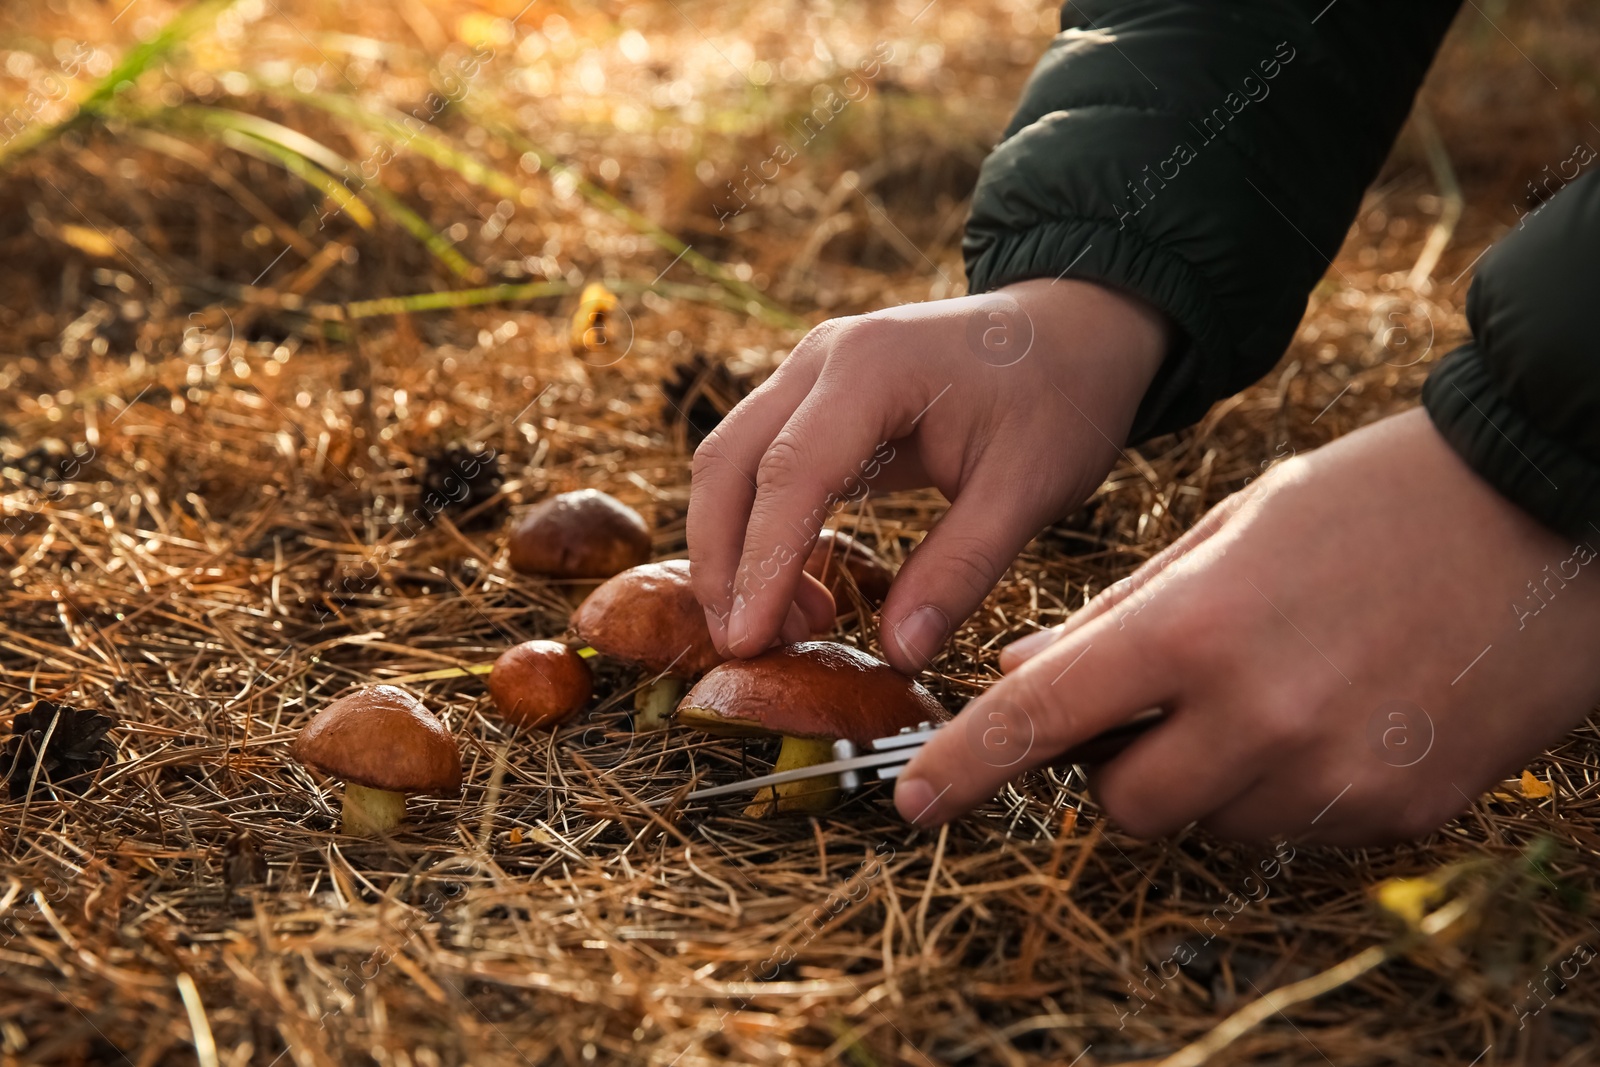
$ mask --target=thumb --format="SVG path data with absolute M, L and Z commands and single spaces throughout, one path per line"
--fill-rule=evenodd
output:
M 1153 706 L 1165 706 L 1170 696 L 1161 673 L 1152 669 L 1140 645 L 1102 623 L 1085 628 L 1034 657 L 991 687 L 930 739 L 902 771 L 896 784 L 895 803 L 903 818 L 921 827 L 945 823 L 999 792 L 1005 784 L 1026 771 L 1046 764 L 1069 749 Z M 1071 683 L 1056 685 L 1070 672 Z
M 1024 547 L 1043 526 L 1047 509 L 1039 508 L 1040 493 L 996 476 L 988 478 L 981 469 L 902 567 L 894 581 L 882 613 L 882 644 L 887 658 L 897 668 L 908 675 L 922 671 L 941 650 L 953 631 L 986 597 Z

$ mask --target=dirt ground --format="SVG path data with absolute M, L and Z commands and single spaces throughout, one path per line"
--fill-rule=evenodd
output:
M 1075 774 L 1037 773 L 945 832 L 911 832 L 876 789 L 824 816 L 747 820 L 733 807 L 661 819 L 639 805 L 698 774 L 729 781 L 771 761 L 763 745 L 629 729 L 630 675 L 602 664 L 592 708 L 555 733 L 508 730 L 469 668 L 532 636 L 559 636 L 584 587 L 518 576 L 506 564 L 507 519 L 558 490 L 601 487 L 645 514 L 658 558 L 680 555 L 695 436 L 824 317 L 964 292 L 960 232 L 976 171 L 1058 16 L 1034 1 L 600 4 L 243 0 L 182 8 L 156 0 L 55 0 L 9 11 L 0 36 L 0 717 L 25 734 L 40 700 L 106 715 L 57 719 L 57 775 L 84 769 L 75 789 L 12 773 L 0 819 L 0 1064 L 280 1064 L 1118 1063 L 1159 1061 L 1246 1011 L 1236 1040 L 1183 1063 L 1585 1064 L 1600 1050 L 1596 977 L 1548 979 L 1600 938 L 1589 916 L 1600 827 L 1600 741 L 1593 722 L 1431 839 L 1387 850 L 1243 848 L 1193 833 L 1142 843 L 1105 824 Z M 1580 145 L 1600 146 L 1600 9 L 1572 0 L 1467 4 L 1400 139 L 1278 368 L 1190 429 L 1131 450 L 1085 508 L 1039 537 L 924 680 L 951 709 L 987 686 L 1006 642 L 1064 617 L 1273 463 L 1415 403 L 1428 369 L 1466 335 L 1462 307 L 1473 264 Z M 465 757 L 461 797 L 415 801 L 406 831 L 380 843 L 337 835 L 337 787 L 289 758 L 294 733 L 337 694 L 378 681 L 406 685 L 449 725 Z M 940 514 L 937 496 L 910 492 L 854 505 L 834 519 L 898 563 Z M 504 475 L 458 508 L 428 502 L 453 445 L 493 454 Z M 576 356 L 569 337 L 587 285 L 616 294 L 613 348 Z M 837 637 L 875 650 L 873 619 L 850 616 Z M 1423 892 L 1434 926 L 1376 891 Z

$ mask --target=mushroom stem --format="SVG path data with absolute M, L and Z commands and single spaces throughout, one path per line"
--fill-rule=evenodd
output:
M 348 782 L 344 793 L 341 833 L 358 836 L 375 837 L 392 831 L 404 821 L 405 794 L 367 787 Z
M 683 680 L 670 676 L 662 676 L 653 682 L 645 684 L 635 693 L 634 704 L 636 711 L 634 722 L 636 732 L 652 732 L 665 729 L 684 691 Z
M 744 815 L 753 818 L 764 818 L 776 812 L 818 814 L 826 812 L 837 802 L 840 792 L 837 776 L 826 776 L 781 784 L 763 791 L 745 810 Z M 775 773 L 826 763 L 833 758 L 833 742 L 827 739 L 807 738 L 784 735 L 779 755 L 774 768 Z

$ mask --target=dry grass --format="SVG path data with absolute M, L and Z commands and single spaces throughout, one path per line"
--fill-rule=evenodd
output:
M 745 314 L 745 279 L 806 320 L 959 291 L 958 223 L 976 162 L 1049 29 L 1047 6 L 988 1 L 929 12 L 698 4 L 621 11 L 537 4 L 546 52 L 511 43 L 433 127 L 515 186 L 502 195 L 410 152 L 384 165 L 380 182 L 462 256 L 464 275 L 378 210 L 368 230 L 347 210 L 318 230 L 323 195 L 237 148 L 112 117 L 43 143 L 0 174 L 0 438 L 5 460 L 0 716 L 49 698 L 114 714 L 116 757 L 79 796 L 44 785 L 0 808 L 0 1063 L 781 1063 L 1113 1063 L 1168 1055 L 1263 995 L 1373 951 L 1313 999 L 1265 1017 L 1210 1063 L 1588 1063 L 1598 1049 L 1596 978 L 1586 971 L 1536 1015 L 1527 983 L 1598 935 L 1584 912 L 1600 841 L 1600 741 L 1591 722 L 1537 767 L 1554 796 L 1489 798 L 1431 840 L 1386 851 L 1301 850 L 1276 868 L 1265 900 L 1213 917 L 1272 854 L 1190 835 L 1146 844 L 1105 825 L 1075 779 L 1036 774 L 946 833 L 910 833 L 878 792 L 822 818 L 748 822 L 729 809 L 659 818 L 638 804 L 700 773 L 724 781 L 771 756 L 729 741 L 627 732 L 627 679 L 602 673 L 594 712 L 554 734 L 508 735 L 473 677 L 409 681 L 460 738 L 468 775 L 461 798 L 418 803 L 408 832 L 381 844 L 338 837 L 331 789 L 288 759 L 286 742 L 317 708 L 350 687 L 485 661 L 513 640 L 558 633 L 581 590 L 521 578 L 504 565 L 505 510 L 574 486 L 601 486 L 647 513 L 660 555 L 681 553 L 688 482 L 686 435 L 659 383 L 694 354 L 757 378 L 800 336 L 772 309 Z M 1466 10 L 1426 94 L 1469 202 L 1430 286 L 1406 282 L 1442 204 L 1419 137 L 1407 132 L 1278 370 L 1188 431 L 1130 454 L 1084 511 L 1037 540 L 939 663 L 930 684 L 953 708 L 994 678 L 999 647 L 1079 606 L 1272 462 L 1414 402 L 1428 367 L 1462 335 L 1463 270 L 1509 224 L 1520 185 L 1594 133 L 1595 12 L 1550 0 L 1518 13 Z M 434 73 L 501 9 L 415 0 L 376 11 L 306 2 L 256 4 L 256 20 L 203 32 L 139 82 L 127 108 L 222 103 L 308 132 L 357 160 L 374 150 L 370 134 L 269 81 L 419 104 Z M 833 83 L 883 39 L 905 58 L 725 230 L 716 223 L 722 183 L 769 152 L 772 133 L 818 83 Z M 1404 944 L 1369 899 L 1376 883 L 1469 863 L 1468 936 Z M 474 513 L 428 514 L 417 479 L 424 457 L 459 439 L 495 448 L 510 480 Z M 121 23 L 85 3 L 41 7 L 4 34 L 43 63 L 56 39 L 122 51 L 139 21 L 172 13 L 142 0 Z M 565 334 L 580 282 L 615 281 L 635 329 L 627 358 L 602 368 L 570 356 Z M 931 525 L 938 501 L 914 494 L 877 500 L 838 519 L 899 559 Z M 358 318 L 351 302 L 493 283 L 549 283 L 537 300 Z M 516 130 L 485 133 L 467 104 L 503 104 Z M 1181 943 L 1211 940 L 1167 982 L 1150 979 Z M 675 262 L 650 225 L 681 235 L 708 263 Z M 754 89 L 724 63 L 770 62 L 776 85 Z M 29 71 L 11 59 L 0 92 L 19 100 Z M 74 464 L 36 450 L 52 438 L 79 455 Z M 587 191 L 551 168 L 563 162 L 597 184 Z M 1556 844 L 1537 864 L 1521 857 L 1541 837 Z M 872 648 L 871 620 L 842 635 Z

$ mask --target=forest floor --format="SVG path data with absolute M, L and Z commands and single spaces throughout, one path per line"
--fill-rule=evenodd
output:
M 699 773 L 727 781 L 773 755 L 732 741 L 629 731 L 626 677 L 601 669 L 594 709 L 552 734 L 507 731 L 469 667 L 528 637 L 560 635 L 583 588 L 519 576 L 506 565 L 506 519 L 554 491 L 601 487 L 647 516 L 658 558 L 681 554 L 694 435 L 825 317 L 964 292 L 959 237 L 976 171 L 1057 19 L 1035 0 L 647 4 L 414 0 L 380 6 L 306 0 L 48 2 L 11 15 L 0 35 L 0 721 L 49 701 L 111 716 L 106 748 L 76 719 L 54 743 L 91 772 L 76 791 L 21 776 L 0 810 L 0 1064 L 323 1064 L 1080 1063 L 1154 1062 L 1207 1037 L 1217 1046 L 1189 1063 L 1585 1064 L 1600 1056 L 1600 978 L 1550 979 L 1600 936 L 1588 916 L 1600 843 L 1600 737 L 1593 722 L 1430 839 L 1381 851 L 1238 847 L 1195 832 L 1145 843 L 1105 823 L 1074 774 L 1037 773 L 946 831 L 914 832 L 871 790 L 826 816 L 747 820 L 731 809 L 662 820 L 636 802 Z M 1465 6 L 1408 124 L 1277 370 L 1181 433 L 1129 450 L 1086 508 L 1039 537 L 924 680 L 953 709 L 992 682 L 1006 642 L 1063 618 L 1274 463 L 1415 403 L 1427 371 L 1462 338 L 1470 268 L 1582 145 L 1600 145 L 1600 11 L 1576 0 Z M 408 685 L 450 726 L 466 758 L 462 796 L 417 802 L 407 831 L 380 843 L 338 836 L 335 793 L 288 756 L 294 732 L 336 694 L 377 681 Z M 899 562 L 941 512 L 937 496 L 909 492 L 853 505 L 834 521 Z M 506 481 L 467 510 L 428 507 L 426 473 L 457 442 L 496 452 Z M 576 356 L 568 335 L 585 286 L 600 281 L 621 300 L 616 346 Z M 1410 922 L 1374 901 L 1382 884 L 1431 894 Z M 875 650 L 873 619 L 849 618 L 838 638 Z

